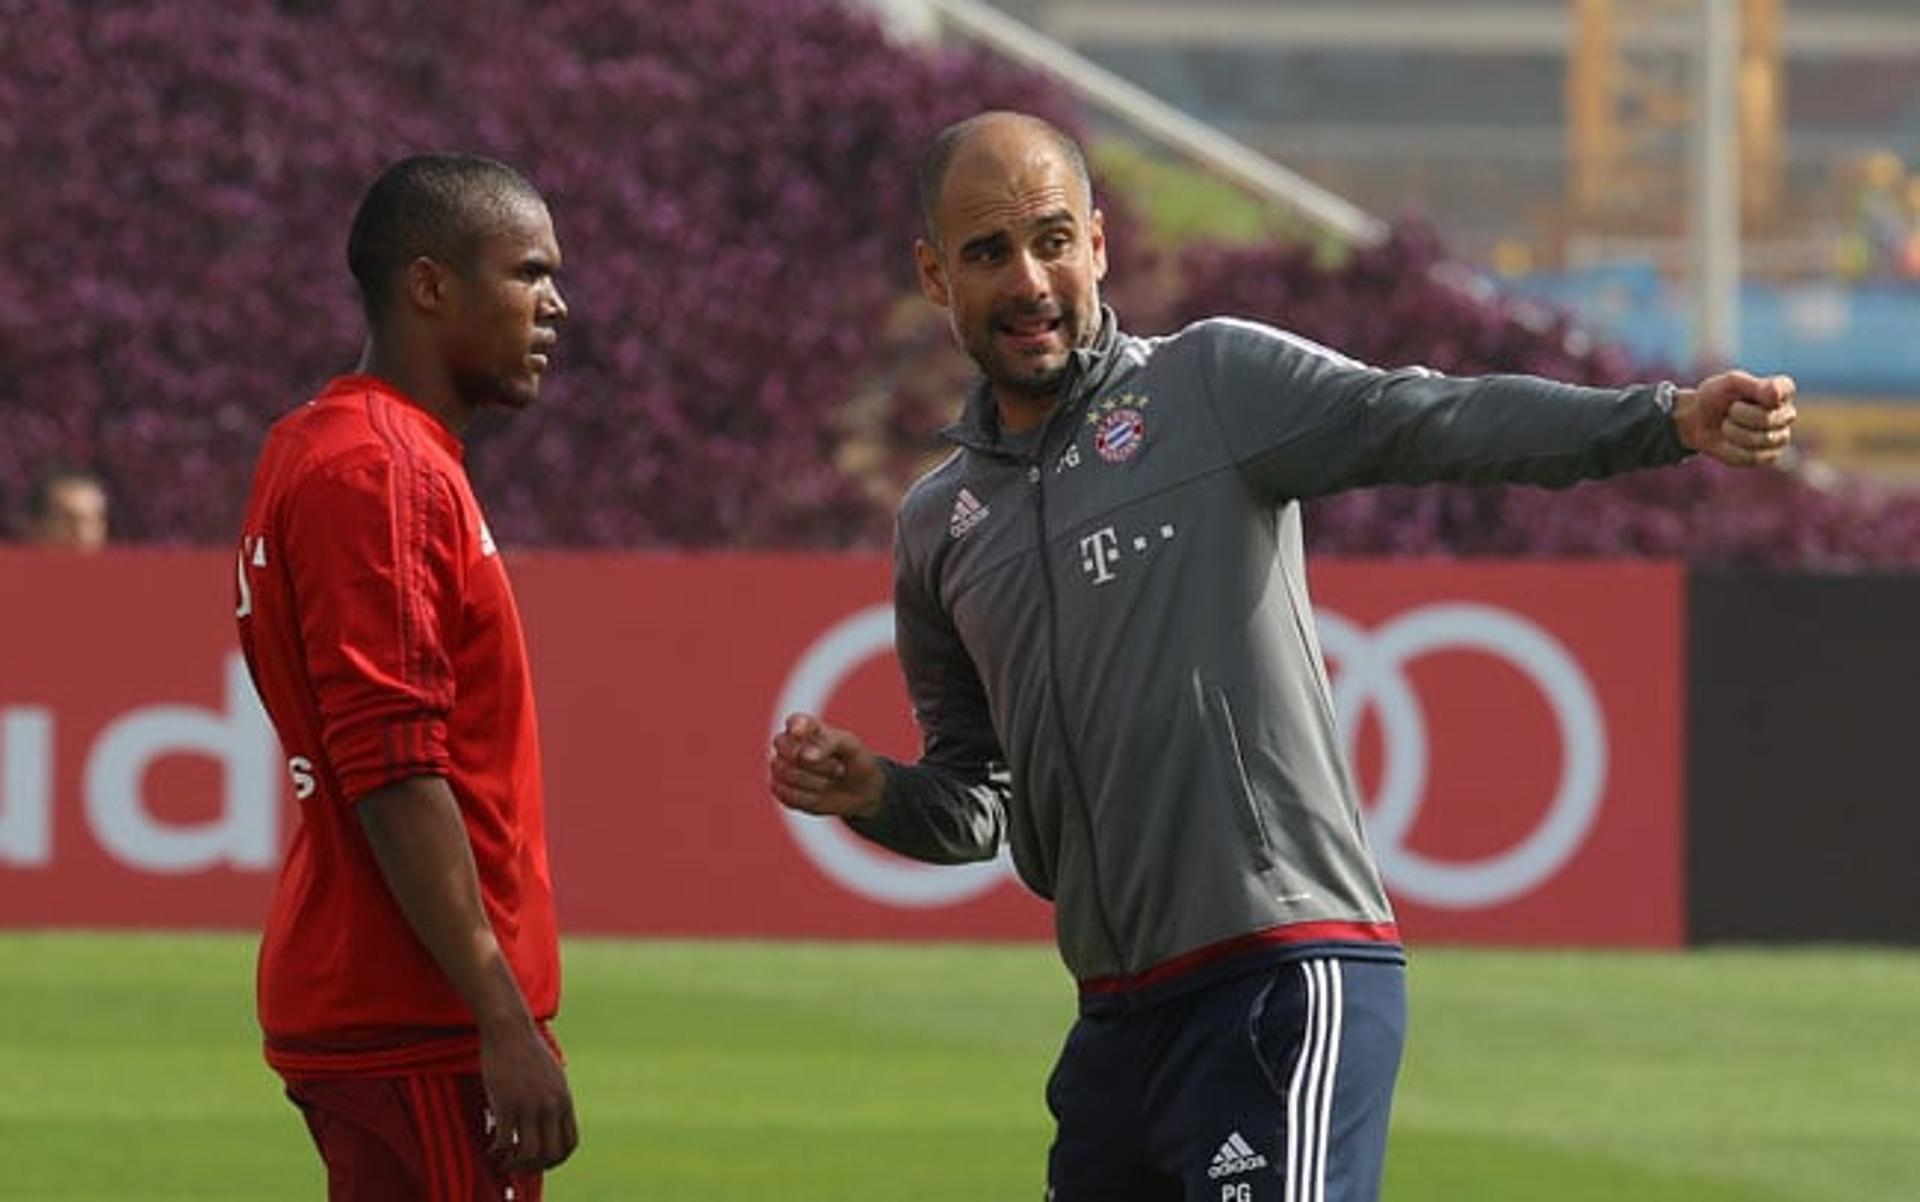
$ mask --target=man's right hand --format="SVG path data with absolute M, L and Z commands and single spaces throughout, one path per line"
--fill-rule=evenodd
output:
M 490 1123 L 487 1155 L 500 1170 L 514 1174 L 532 1174 L 551 1169 L 566 1160 L 579 1142 L 574 1109 L 565 1073 L 554 1052 L 530 1020 L 481 1031 L 480 1064 Z
M 877 759 L 854 733 L 824 726 L 814 714 L 796 713 L 788 716 L 781 731 L 774 737 L 769 765 L 769 787 L 775 799 L 789 808 L 813 814 L 847 817 L 868 817 L 879 809 L 885 794 L 885 774 Z

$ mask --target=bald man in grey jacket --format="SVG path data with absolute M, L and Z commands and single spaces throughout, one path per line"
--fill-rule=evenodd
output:
M 1774 463 L 1791 441 L 1793 383 L 1726 372 L 1687 390 L 1665 383 L 1605 391 L 1510 375 L 1457 380 L 1416 368 L 1385 373 L 1268 326 L 1215 318 L 1160 339 L 1128 336 L 1098 300 L 1107 249 L 1079 147 L 1051 125 L 1017 113 L 986 113 L 942 131 L 921 166 L 926 237 L 915 246 L 921 284 L 983 373 L 948 436 L 956 450 L 911 489 L 900 511 L 895 548 L 896 643 L 924 744 L 912 765 L 875 756 L 856 735 L 796 713 L 774 739 L 770 788 L 787 807 L 841 819 L 866 838 L 918 860 L 951 864 L 992 858 L 1007 843 L 1023 882 L 1055 904 L 1059 951 L 1080 986 L 1081 1013 L 1047 1089 L 1057 1126 L 1047 1196 L 1060 1202 L 1357 1202 L 1378 1197 L 1391 1098 L 1405 1032 L 1404 950 L 1366 838 L 1351 771 L 1344 760 L 1305 581 L 1299 502 L 1352 486 L 1446 480 L 1562 485 L 1705 454 L 1738 466 Z

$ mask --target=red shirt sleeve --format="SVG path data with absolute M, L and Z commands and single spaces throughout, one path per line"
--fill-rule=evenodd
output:
M 310 679 L 317 696 L 324 746 L 347 800 L 357 800 L 377 788 L 411 776 L 448 774 L 447 717 L 455 697 L 455 678 L 448 645 L 457 628 L 464 585 L 464 538 L 453 491 L 442 475 L 403 444 L 384 456 L 331 466 L 309 478 L 289 500 L 284 537 Z

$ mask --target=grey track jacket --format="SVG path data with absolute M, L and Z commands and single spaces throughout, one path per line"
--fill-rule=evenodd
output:
M 1121 334 L 1108 311 L 1093 346 L 1074 352 L 1070 381 L 1037 438 L 1003 439 L 985 383 L 975 388 L 962 421 L 944 433 L 959 449 L 912 488 L 899 513 L 895 553 L 896 645 L 925 744 L 917 765 L 883 761 L 888 787 L 879 812 L 850 824 L 865 837 L 913 858 L 943 864 L 991 858 L 1006 839 L 1024 883 L 1055 903 L 1059 951 L 1085 992 L 1136 995 L 1247 955 L 1340 954 L 1399 958 L 1398 933 L 1362 828 L 1354 780 L 1344 760 L 1306 586 L 1298 501 L 1349 487 L 1444 480 L 1559 485 L 1684 458 L 1670 419 L 1670 385 L 1599 391 L 1511 375 L 1455 380 L 1418 369 L 1381 372 L 1264 325 L 1216 318 L 1154 340 Z

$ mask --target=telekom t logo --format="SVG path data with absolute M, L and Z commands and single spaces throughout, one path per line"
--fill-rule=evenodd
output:
M 1111 570 L 1112 564 L 1118 556 L 1118 538 L 1114 527 L 1107 526 L 1081 539 L 1079 544 L 1083 557 L 1083 570 L 1091 575 L 1096 586 L 1110 582 L 1117 577 Z
M 1082 567 L 1096 586 L 1109 583 L 1118 577 L 1114 565 L 1129 552 L 1141 557 L 1148 556 L 1157 546 L 1175 539 L 1175 527 L 1170 523 L 1161 523 L 1157 528 L 1147 527 L 1137 529 L 1124 539 L 1113 526 L 1104 527 L 1081 539 L 1078 544 L 1082 555 Z

